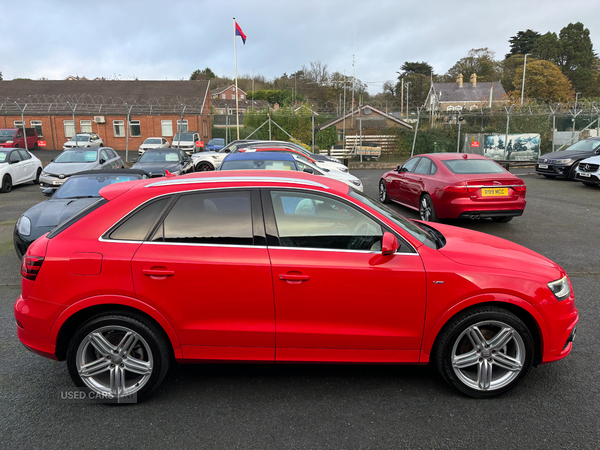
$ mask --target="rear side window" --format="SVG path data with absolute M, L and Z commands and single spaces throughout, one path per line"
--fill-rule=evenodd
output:
M 250 192 L 246 191 L 236 191 L 234 192 L 207 192 L 182 195 L 159 226 L 150 240 L 156 242 L 227 245 L 250 245 L 254 244 Z
M 112 231 L 108 233 L 108 238 L 114 240 L 143 241 L 159 218 L 172 197 L 163 197 L 144 206 L 127 217 Z
M 27 160 L 31 159 L 31 156 L 27 151 L 23 150 L 19 150 L 20 155 L 23 160 Z
M 431 170 L 432 165 L 432 161 L 429 158 L 423 157 L 420 161 L 414 172 L 415 174 L 429 175 Z

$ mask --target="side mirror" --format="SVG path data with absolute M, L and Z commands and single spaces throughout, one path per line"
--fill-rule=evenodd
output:
M 100 165 L 104 164 L 106 161 L 105 159 L 101 158 L 99 161 Z
M 131 161 L 132 163 L 136 163 L 138 159 L 137 158 L 133 158 Z
M 398 242 L 394 234 L 389 232 L 385 232 L 382 238 L 382 256 L 386 256 L 394 254 L 398 248 Z
M 399 172 L 401 168 L 400 164 L 399 166 L 398 164 L 394 169 L 394 171 Z
M 54 194 L 55 190 L 56 189 L 51 188 L 47 188 L 41 191 L 44 196 L 50 197 Z
M 600 155 L 600 148 L 597 148 L 594 153 L 598 155 Z
M 303 172 L 311 174 L 314 174 L 314 170 L 311 168 L 305 168 L 303 171 Z

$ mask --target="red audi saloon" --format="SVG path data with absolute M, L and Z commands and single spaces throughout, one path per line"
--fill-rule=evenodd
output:
M 526 204 L 526 187 L 523 181 L 503 168 L 495 162 L 480 155 L 453 153 L 435 153 L 415 156 L 393 170 L 382 175 L 379 186 L 380 202 L 387 203 L 393 201 L 402 205 L 419 211 L 422 220 L 435 222 L 443 218 L 448 219 L 465 218 L 474 219 L 491 218 L 494 222 L 508 223 L 513 217 L 522 215 Z
M 446 380 L 464 394 L 481 399 L 505 393 L 520 384 L 533 366 L 562 359 L 571 352 L 578 316 L 569 278 L 561 267 L 541 255 L 503 239 L 447 225 L 410 221 L 373 199 L 337 180 L 290 171 L 222 171 L 118 183 L 103 188 L 97 202 L 32 243 L 22 261 L 22 292 L 14 307 L 18 337 L 25 346 L 42 356 L 65 361 L 74 383 L 94 395 L 112 398 L 148 396 L 161 383 L 172 363 L 241 362 L 295 363 L 300 362 L 434 364 Z

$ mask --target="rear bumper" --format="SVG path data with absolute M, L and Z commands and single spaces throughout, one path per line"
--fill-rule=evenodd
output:
M 523 210 L 493 210 L 495 211 L 484 210 L 480 211 L 476 210 L 470 211 L 464 211 L 457 217 L 462 219 L 473 218 L 481 218 L 504 217 L 517 217 L 523 215 Z
M 58 360 L 55 354 L 56 347 L 50 343 L 48 339 L 41 338 L 28 333 L 18 326 L 17 327 L 17 335 L 20 341 L 26 348 L 32 352 L 44 357 L 51 359 Z

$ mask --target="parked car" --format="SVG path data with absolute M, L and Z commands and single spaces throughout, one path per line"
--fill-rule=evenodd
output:
M 21 260 L 30 244 L 38 238 L 51 230 L 56 226 L 96 202 L 100 197 L 99 193 L 100 189 L 111 184 L 148 178 L 147 174 L 143 171 L 127 169 L 105 169 L 82 172 L 69 177 L 58 190 L 49 189 L 45 190 L 44 194 L 52 197 L 48 200 L 42 202 L 35 205 L 22 214 L 16 223 L 13 234 L 13 242 L 17 255 Z
M 36 150 L 39 148 L 37 132 L 34 128 L 25 128 L 25 136 L 23 133 L 23 128 L 6 128 L 4 129 L 0 129 L 0 148 L 25 148 L 29 150 Z M 26 137 L 27 142 L 24 141 Z
M 199 172 L 206 171 L 210 171 L 218 169 L 222 161 L 228 154 L 236 152 L 237 149 L 247 141 L 233 141 L 217 151 L 208 151 L 191 154 L 194 165 L 195 171 Z
M 386 203 L 393 201 L 409 208 L 419 211 L 422 220 L 435 222 L 439 219 L 469 218 L 474 219 L 491 218 L 494 222 L 508 223 L 513 217 L 522 215 L 526 204 L 526 187 L 523 181 L 503 168 L 495 162 L 480 155 L 453 153 L 436 153 L 415 156 L 393 170 L 383 174 L 379 184 L 379 197 L 381 202 Z
M 198 132 L 186 131 L 187 132 L 176 133 L 172 140 L 171 148 L 180 149 L 184 151 L 189 155 L 198 152 L 204 151 L 204 142 L 202 141 Z
M 237 146 L 246 149 L 271 148 L 279 148 L 293 150 L 302 153 L 314 161 L 319 165 L 327 166 L 344 172 L 348 172 L 348 168 L 342 164 L 339 159 L 323 154 L 313 153 L 296 143 L 283 141 L 272 141 L 265 140 L 261 141 L 249 141 L 243 145 Z
M 600 186 L 600 156 L 594 156 L 594 157 L 583 159 L 585 160 L 580 161 L 576 168 L 576 172 L 575 179 L 582 182 L 586 186 Z
M 593 137 L 578 141 L 564 150 L 545 154 L 539 159 L 536 165 L 536 173 L 542 175 L 547 178 L 567 178 L 571 180 L 575 180 L 577 164 L 584 159 L 600 154 L 600 137 Z
M 23 257 L 21 294 L 14 305 L 17 335 L 24 345 L 39 355 L 65 361 L 74 383 L 100 397 L 128 401 L 146 398 L 161 384 L 173 362 L 229 361 L 355 363 L 433 364 L 447 381 L 465 395 L 482 398 L 504 394 L 521 384 L 532 367 L 564 358 L 572 351 L 578 316 L 569 277 L 558 264 L 511 241 L 448 225 L 409 221 L 391 209 L 340 182 L 299 172 L 220 171 L 114 184 L 99 191 L 103 198 L 34 242 Z
M 254 152 L 250 153 L 235 153 L 227 155 L 222 162 L 219 168 L 220 171 L 235 170 L 281 170 L 296 171 L 300 170 L 295 160 L 292 155 L 282 153 L 266 152 Z
M 138 159 L 132 159 L 133 165 L 131 168 L 145 171 L 152 177 L 164 177 L 168 172 L 172 175 L 179 175 L 195 171 L 191 158 L 182 150 L 172 148 L 160 149 L 149 149 Z
M 293 155 L 300 170 L 306 172 L 316 175 L 334 179 L 341 181 L 358 190 L 363 192 L 364 188 L 362 181 L 354 175 L 336 170 L 331 170 L 317 165 L 303 159 L 297 155 Z
M 224 147 L 225 145 L 225 139 L 221 138 L 212 138 L 214 139 L 210 139 L 205 148 L 206 151 L 217 151 Z
M 14 185 L 30 182 L 37 184 L 42 172 L 42 164 L 40 160 L 30 152 L 23 149 L 6 149 L 2 148 L 0 151 L 0 193 L 6 193 L 11 191 Z
M 142 155 L 145 151 L 149 149 L 160 148 L 170 148 L 170 145 L 167 139 L 160 137 L 149 137 L 141 144 L 138 151 L 139 155 Z
M 88 170 L 113 169 L 124 168 L 124 164 L 121 158 L 114 149 L 107 147 L 98 147 L 94 148 L 76 148 L 64 150 L 44 168 L 39 180 L 41 189 L 53 188 L 55 189 L 62 185 L 68 177 L 74 174 Z
M 349 172 L 347 167 L 342 164 L 327 160 L 317 160 L 313 158 L 314 154 L 293 149 L 286 146 L 279 147 L 280 144 L 275 144 L 275 146 L 271 147 L 259 145 L 261 146 L 242 147 L 236 150 L 238 152 L 250 152 L 265 151 L 274 152 L 272 151 L 289 153 L 298 157 L 305 161 L 330 170 L 336 170 L 345 173 Z
M 78 147 L 103 147 L 103 142 L 102 138 L 98 135 L 94 133 L 78 133 L 65 142 L 63 146 L 63 150 L 71 149 Z

